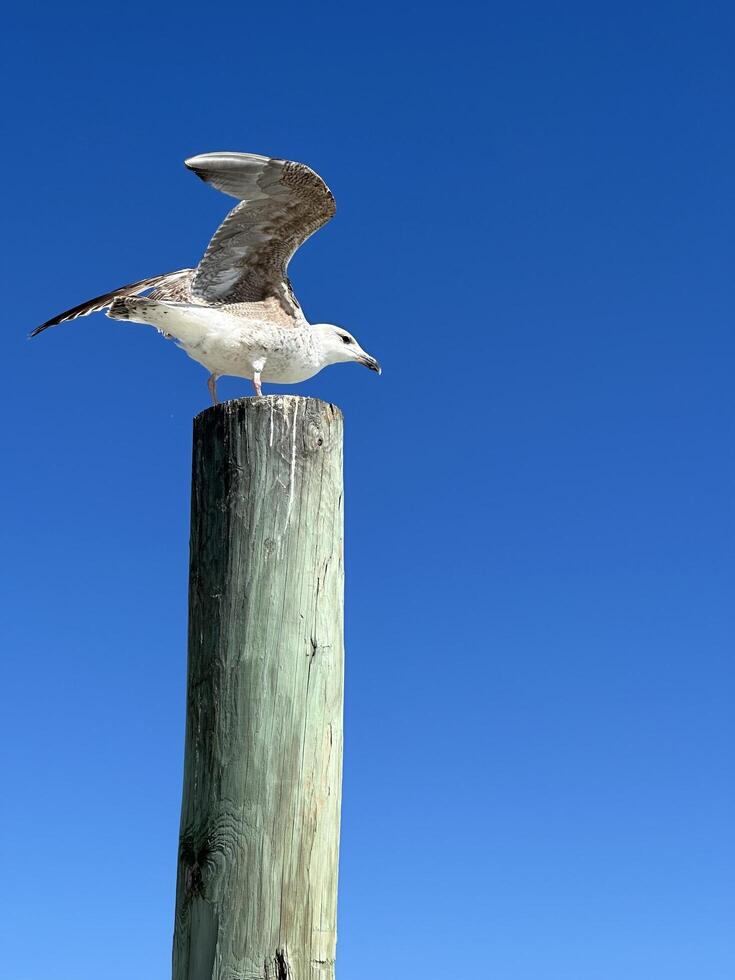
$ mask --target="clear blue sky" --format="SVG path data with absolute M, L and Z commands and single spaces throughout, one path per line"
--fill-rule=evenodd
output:
M 618 3 L 601 4 L 230 4 L 22 5 L 5 21 L 3 42 L 3 573 L 3 976 L 20 980 L 158 980 L 168 977 L 182 761 L 191 418 L 207 404 L 204 370 L 148 328 L 94 317 L 27 341 L 27 331 L 54 313 L 120 283 L 195 263 L 229 204 L 181 166 L 191 153 L 232 148 L 301 159 L 323 174 L 338 199 L 338 217 L 293 260 L 291 274 L 308 317 L 343 324 L 385 365 L 382 379 L 355 366 L 333 367 L 297 390 L 339 403 L 346 415 L 347 651 L 346 753 L 338 980 L 374 980 L 378 975 L 489 980 L 730 980 L 735 974 L 733 859 L 733 373 L 733 11 L 727 3 Z M 248 393 L 247 382 L 222 382 L 225 397 Z

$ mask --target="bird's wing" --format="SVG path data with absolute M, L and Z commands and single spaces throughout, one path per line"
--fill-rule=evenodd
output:
M 169 298 L 173 299 L 188 298 L 188 285 L 194 270 L 184 269 L 175 272 L 153 277 L 123 286 L 87 301 L 48 320 L 40 326 L 34 329 L 30 335 L 32 337 L 55 325 L 100 311 L 110 306 L 116 297 L 137 295 L 153 287 L 153 298 Z
M 257 302 L 275 297 L 286 312 L 293 316 L 300 310 L 290 288 L 286 273 L 289 260 L 300 245 L 334 215 L 336 208 L 333 196 L 321 178 L 307 166 L 295 162 L 245 153 L 219 152 L 195 156 L 185 161 L 186 166 L 206 182 L 241 201 L 229 214 L 214 235 L 196 271 L 192 284 L 192 295 L 201 301 L 216 303 Z

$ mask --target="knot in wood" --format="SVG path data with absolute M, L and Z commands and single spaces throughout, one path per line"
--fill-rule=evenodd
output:
M 304 448 L 307 453 L 313 453 L 329 447 L 328 433 L 319 423 L 314 420 L 309 420 L 305 427 L 304 438 Z
M 181 842 L 180 849 L 180 860 L 185 872 L 185 892 L 187 900 L 197 897 L 204 897 L 205 889 L 205 881 L 204 877 L 212 852 L 210 841 L 205 841 L 198 846 L 190 839 L 186 839 Z

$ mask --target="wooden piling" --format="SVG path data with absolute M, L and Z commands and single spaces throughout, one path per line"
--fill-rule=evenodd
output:
M 227 402 L 204 411 L 194 420 L 186 735 L 173 957 L 173 980 L 332 980 L 334 973 L 342 749 L 343 677 L 343 535 L 342 418 L 338 408 L 318 400 L 293 396 L 271 396 Z

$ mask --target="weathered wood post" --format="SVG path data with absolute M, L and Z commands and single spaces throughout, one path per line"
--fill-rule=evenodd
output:
M 227 402 L 204 411 L 194 422 L 186 738 L 173 957 L 173 980 L 332 980 L 334 972 L 342 748 L 343 676 L 343 591 L 342 418 L 338 408 L 318 400 L 293 396 L 269 396 Z

